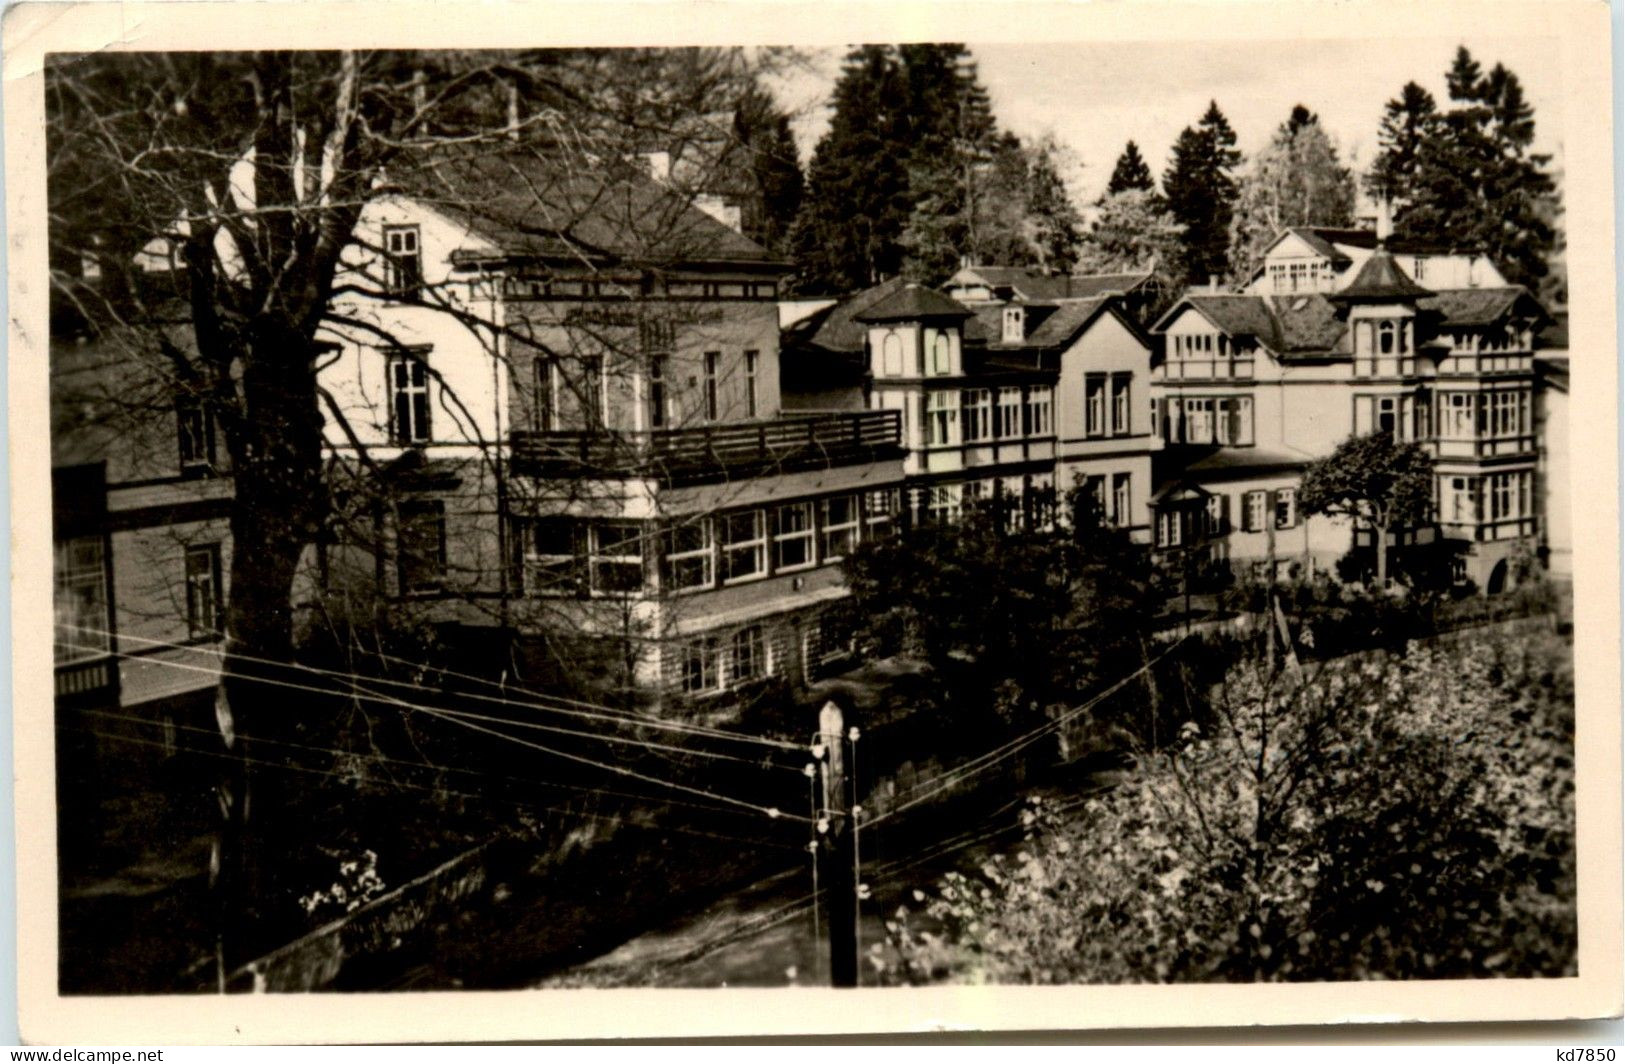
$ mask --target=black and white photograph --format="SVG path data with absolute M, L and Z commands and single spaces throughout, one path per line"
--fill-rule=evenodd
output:
M 668 36 L 615 22 L 573 35 L 535 10 L 503 30 L 491 9 L 400 8 L 409 45 L 305 10 L 303 36 L 211 5 L 154 5 L 116 40 L 27 35 L 36 60 L 9 100 L 13 613 L 25 981 L 54 1008 L 138 1018 L 148 1008 L 281 1009 L 284 1038 L 393 1014 L 374 1041 L 457 1028 L 459 1003 L 573 1031 L 575 1000 L 637 1030 L 640 991 L 707 990 L 668 1031 L 694 1031 L 738 989 L 785 990 L 717 1031 L 889 1030 L 884 1011 L 852 1016 L 853 1001 L 1017 1001 L 1034 988 L 1168 988 L 1155 1022 L 1272 1023 L 1266 1006 L 1194 1004 L 1217 986 L 1296 1004 L 1298 1017 L 1537 1019 L 1619 1009 L 1619 650 L 1613 236 L 1606 7 L 1258 3 L 1097 11 L 1003 4 L 902 21 L 723 3 Z M 1048 997 L 1042 1026 L 1103 1027 L 1131 1021 Z M 182 34 L 170 6 L 208 9 L 219 32 Z

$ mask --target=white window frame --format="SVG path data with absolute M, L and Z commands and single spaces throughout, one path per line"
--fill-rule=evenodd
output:
M 1132 375 L 1125 373 L 1112 373 L 1110 379 L 1110 392 L 1111 414 L 1110 423 L 1111 435 L 1122 436 L 1131 434 L 1130 415 L 1130 400 L 1132 381 Z
M 1128 527 L 1132 525 L 1132 476 L 1128 473 L 1113 473 L 1112 478 L 1112 504 L 1111 523 L 1118 527 Z
M 1053 435 L 1053 389 L 1049 386 L 1033 386 L 1028 389 L 1026 401 L 1028 435 L 1032 437 L 1044 437 Z
M 1215 403 L 1213 397 L 1194 397 L 1184 399 L 1185 442 L 1193 444 L 1213 444 L 1216 440 L 1214 420 Z M 1205 426 L 1206 432 L 1197 431 L 1201 426 Z
M 724 586 L 761 579 L 767 577 L 767 540 L 765 511 L 757 508 L 721 515 L 718 536 L 721 554 L 721 574 Z M 751 571 L 735 576 L 729 576 L 733 568 L 732 558 L 743 555 L 754 557 L 754 567 Z M 747 519 L 752 522 L 751 537 L 734 541 L 730 537 L 734 530 L 736 520 Z
M 219 543 L 186 546 L 184 554 L 184 567 L 188 632 L 191 639 L 219 636 L 222 632 L 224 599 L 221 586 L 221 551 Z M 196 571 L 195 564 L 201 562 L 201 571 Z
M 1108 375 L 1099 373 L 1085 374 L 1085 436 L 1096 437 L 1106 435 L 1106 396 Z
M 963 503 L 963 484 L 953 483 L 935 485 L 927 488 L 926 521 L 931 524 L 956 524 L 961 515 Z
M 1266 522 L 1273 517 L 1268 512 L 1268 492 L 1264 490 L 1252 490 L 1245 493 L 1243 498 L 1244 526 L 1246 531 L 1264 531 L 1267 527 Z
M 400 351 L 390 353 L 386 363 L 390 436 L 394 446 L 410 446 L 431 441 L 433 420 L 430 399 L 430 377 L 426 354 L 419 352 Z
M 812 501 L 800 501 L 779 505 L 775 511 L 774 543 L 773 555 L 775 572 L 793 572 L 810 568 L 818 564 L 816 544 L 816 509 Z M 786 562 L 786 550 L 798 545 L 804 553 L 803 561 L 795 562 Z M 787 524 L 797 524 L 801 527 L 787 529 Z
M 719 421 L 721 412 L 720 401 L 720 383 L 721 351 L 707 351 L 702 355 L 703 371 L 703 393 L 702 398 L 705 420 L 713 423 Z
M 820 560 L 826 563 L 848 556 L 856 546 L 861 536 L 862 506 L 859 495 L 838 495 L 821 500 L 818 505 L 820 524 Z M 836 504 L 844 504 L 846 511 L 843 520 L 837 520 L 833 511 Z
M 678 520 L 666 530 L 662 568 L 662 586 L 665 591 L 675 594 L 707 589 L 715 585 L 716 562 L 715 551 L 716 546 L 713 525 L 709 516 Z M 696 560 L 700 562 L 699 569 L 700 577 L 699 581 L 681 582 L 676 578 L 680 570 Z M 699 545 L 673 551 L 677 534 L 698 532 Z
M 931 343 L 930 356 L 930 367 L 931 375 L 938 376 L 952 375 L 952 353 L 951 340 L 946 332 L 939 332 L 934 335 Z
M 729 636 L 729 686 L 742 685 L 770 675 L 767 646 L 761 625 L 747 625 L 736 630 Z
M 900 502 L 897 489 L 880 489 L 867 492 L 862 496 L 864 535 L 868 538 L 881 538 L 888 534 L 894 525 Z
M 933 390 L 926 394 L 926 446 L 931 447 L 949 447 L 961 445 L 959 426 L 959 407 L 960 393 L 955 390 Z
M 881 375 L 888 377 L 903 377 L 903 346 L 901 336 L 893 330 L 885 332 L 881 344 Z
M 1294 488 L 1289 487 L 1280 489 L 1275 492 L 1275 511 L 1272 516 L 1277 530 L 1288 530 L 1296 527 L 1299 519 L 1296 496 L 1298 491 Z
M 589 528 L 588 576 L 593 594 L 601 596 L 636 596 L 646 591 L 647 577 L 645 566 L 647 533 L 639 522 L 617 521 L 613 522 L 594 522 Z M 624 573 L 636 569 L 636 586 L 622 587 L 619 581 L 610 582 L 599 574 Z M 629 544 L 635 547 L 635 553 L 627 553 L 625 549 Z
M 990 389 L 968 389 L 962 392 L 961 402 L 962 416 L 962 438 L 965 443 L 981 442 L 992 438 L 992 395 Z
M 1007 387 L 999 388 L 996 422 L 997 435 L 1000 440 L 1021 439 L 1023 399 L 1021 387 Z
M 715 635 L 707 634 L 687 641 L 682 645 L 679 663 L 679 686 L 683 694 L 699 696 L 722 690 L 721 648 L 719 639 Z
M 401 225 L 385 225 L 382 232 L 384 247 L 384 283 L 387 296 L 397 300 L 418 298 L 424 285 L 421 227 L 415 224 Z
M 106 657 L 111 648 L 106 554 L 107 545 L 102 535 L 85 535 L 54 541 L 53 578 L 53 606 L 56 625 L 54 659 L 56 666 Z M 81 605 L 95 611 L 92 618 Z

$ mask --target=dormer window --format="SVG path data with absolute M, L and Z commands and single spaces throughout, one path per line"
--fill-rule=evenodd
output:
M 1025 338 L 1025 308 L 1021 306 L 1008 306 L 1003 309 L 1002 328 L 1002 343 L 1021 343 Z

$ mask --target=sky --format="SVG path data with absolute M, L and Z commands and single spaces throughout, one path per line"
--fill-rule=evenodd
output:
M 1211 99 L 1216 100 L 1238 134 L 1238 146 L 1248 155 L 1261 148 L 1298 102 L 1317 112 L 1344 159 L 1363 170 L 1376 152 L 1378 125 L 1385 102 L 1414 79 L 1447 106 L 1444 76 L 1457 46 L 1463 43 L 1486 70 L 1499 61 L 1517 75 L 1536 114 L 1537 149 L 1561 157 L 1562 74 L 1553 38 L 1481 36 L 1441 38 L 1168 42 L 969 45 L 1001 126 L 1027 139 L 1052 133 L 1075 156 L 1067 181 L 1082 203 L 1098 198 L 1126 141 L 1133 138 L 1159 180 L 1181 128 L 1196 123 Z M 807 69 L 782 79 L 777 89 L 782 101 L 796 112 L 796 134 L 804 162 L 829 123 L 829 96 L 844 48 L 809 52 Z

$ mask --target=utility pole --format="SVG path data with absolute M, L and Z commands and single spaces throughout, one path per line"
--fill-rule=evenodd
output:
M 853 812 L 847 798 L 848 768 L 843 748 L 847 733 L 842 709 L 831 700 L 820 711 L 818 732 L 814 735 L 813 756 L 820 765 L 823 785 L 823 811 L 819 819 L 818 876 L 825 895 L 832 987 L 856 987 L 858 974 L 856 853 Z

